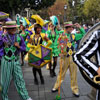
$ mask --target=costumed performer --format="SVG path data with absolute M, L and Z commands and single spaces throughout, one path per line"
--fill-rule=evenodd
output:
M 67 55 L 63 57 L 62 62 L 63 62 L 62 65 L 63 63 L 62 67 L 61 82 L 63 82 L 66 75 L 67 70 L 69 69 L 70 72 L 71 84 L 72 93 L 77 97 L 79 97 L 79 91 L 77 81 L 77 69 L 76 65 L 73 61 L 72 57 L 75 52 L 75 43 L 77 39 L 77 35 L 80 35 L 82 39 L 83 35 L 84 34 L 85 34 L 82 27 L 78 24 L 76 27 L 80 29 L 80 34 L 75 33 L 77 34 L 71 34 L 72 30 L 73 30 L 73 26 L 72 22 L 65 22 L 64 24 L 65 28 L 65 32 L 64 32 L 68 39 L 66 51 Z M 55 84 L 52 90 L 52 92 L 54 92 L 58 91 L 60 79 L 60 73 L 59 73 Z
M 7 20 L 9 16 L 10 15 L 4 12 L 0 12 L 0 36 L 2 36 L 4 32 L 3 28 L 2 27 L 2 26 Z M 1 74 L 1 59 L 3 55 L 3 47 L 0 47 L 0 72 Z M 0 87 L 0 92 L 1 90 L 1 85 Z M 0 74 L 0 79 L 1 79 L 1 75 Z M 0 45 L 1 45 L 1 44 L 0 43 Z
M 6 25 L 2 27 L 5 28 L 7 30 L 7 34 L 3 36 L 0 36 L 0 47 L 3 47 L 3 52 L 2 50 L 3 55 L 1 61 L 1 81 L 0 79 L 2 90 L 1 92 L 2 100 L 9 100 L 8 97 L 8 91 L 10 83 L 12 79 L 13 78 L 16 88 L 18 92 L 22 98 L 24 100 L 32 100 L 29 96 L 25 86 L 25 82 L 23 78 L 22 70 L 20 65 L 19 58 L 20 51 L 25 51 L 26 47 L 23 39 L 20 35 L 15 33 L 16 31 L 17 26 L 15 21 L 9 21 L 4 24 Z
M 38 45 L 42 44 L 43 41 L 47 41 L 48 45 L 47 43 L 47 47 L 51 45 L 53 43 L 44 35 L 46 34 L 41 33 L 42 29 L 42 26 L 39 24 L 35 24 L 34 28 L 35 34 L 31 35 L 30 39 L 27 45 L 29 48 L 35 49 L 39 46 Z M 39 84 L 38 81 L 36 73 L 37 75 L 37 71 L 40 77 L 41 83 L 42 84 L 44 84 L 44 79 L 42 74 L 41 67 L 40 69 L 33 67 L 32 69 L 34 77 L 34 82 L 37 86 Z
M 56 76 L 55 69 L 57 65 L 57 57 L 58 57 L 60 52 L 57 47 L 58 47 L 58 43 L 57 43 L 59 36 L 59 35 L 63 33 L 62 31 L 58 31 L 57 28 L 58 22 L 58 18 L 56 16 L 52 16 L 50 17 L 51 21 L 49 24 L 49 28 L 50 28 L 46 33 L 47 37 L 52 41 L 52 45 L 50 45 L 50 48 L 52 48 L 52 53 L 53 59 L 52 57 L 53 61 L 53 65 L 52 62 L 52 60 L 49 64 L 50 74 L 51 77 L 55 77 Z M 53 69 L 52 67 L 53 66 Z
M 75 63 L 88 74 L 92 81 L 92 79 L 93 79 L 95 75 L 99 75 L 100 78 L 100 44 L 99 46 L 100 40 L 100 32 L 99 34 L 100 30 L 95 30 L 88 39 L 84 42 L 76 53 L 75 52 L 74 59 Z M 96 100 L 100 100 L 100 88 L 98 88 L 97 91 Z M 96 62 L 95 62 L 92 60 L 91 59 L 93 56 L 96 57 Z
M 30 36 L 28 31 L 25 30 L 25 26 L 21 25 L 20 26 L 20 32 L 19 33 L 23 38 L 26 45 L 26 50 L 21 52 L 21 62 L 22 60 L 21 65 L 22 67 L 24 64 L 24 57 L 28 51 L 29 49 L 27 46 L 27 41 L 26 41 L 28 37 L 29 36 Z

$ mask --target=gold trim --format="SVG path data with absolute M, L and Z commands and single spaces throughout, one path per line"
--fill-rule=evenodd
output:
M 100 84 L 100 81 L 97 81 L 96 78 L 100 77 L 99 75 L 96 75 L 93 79 L 96 84 Z

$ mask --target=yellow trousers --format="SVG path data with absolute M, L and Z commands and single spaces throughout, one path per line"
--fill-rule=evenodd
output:
M 71 87 L 73 93 L 78 93 L 79 91 L 77 81 L 77 67 L 75 63 L 73 61 L 72 56 L 68 57 L 64 56 L 62 59 L 62 72 L 61 76 L 62 74 L 61 78 L 61 82 L 63 82 L 67 71 L 69 68 L 70 73 Z M 58 89 L 60 81 L 60 72 L 59 72 L 56 83 L 55 82 L 54 89 Z

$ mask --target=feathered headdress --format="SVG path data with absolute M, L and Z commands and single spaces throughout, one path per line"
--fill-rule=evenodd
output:
M 55 16 L 51 16 L 50 19 L 51 20 L 53 25 L 56 26 L 59 24 L 58 18 Z
M 32 15 L 31 18 L 35 19 L 37 24 L 40 24 L 42 27 L 44 24 L 44 20 L 38 15 Z

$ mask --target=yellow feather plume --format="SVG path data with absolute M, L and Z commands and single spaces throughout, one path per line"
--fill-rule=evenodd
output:
M 40 24 L 42 27 L 44 24 L 44 20 L 38 15 L 32 15 L 31 18 L 35 19 L 37 24 Z

